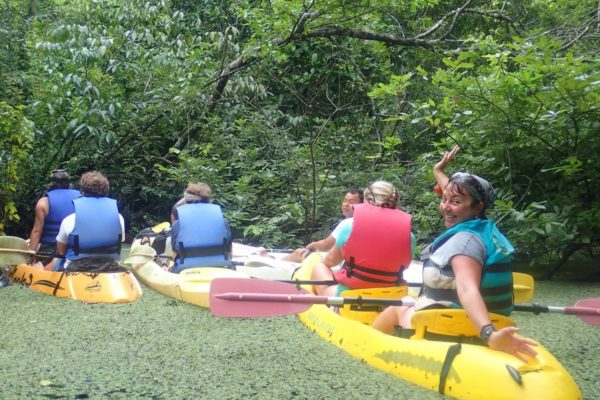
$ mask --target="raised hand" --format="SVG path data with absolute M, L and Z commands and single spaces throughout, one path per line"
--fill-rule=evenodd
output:
M 438 186 L 441 192 L 448 182 L 449 179 L 445 173 L 445 169 L 449 162 L 453 159 L 460 149 L 460 145 L 455 145 L 449 152 L 445 152 L 442 158 L 439 162 L 435 164 L 433 170 L 434 177 L 436 180 Z

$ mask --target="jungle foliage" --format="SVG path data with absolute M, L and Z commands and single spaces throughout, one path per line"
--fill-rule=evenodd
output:
M 596 1 L 541 1 L 337 0 L 333 1 L 263 0 L 128 0 L 8 0 L 0 5 L 3 27 L 0 31 L 0 105 L 0 161 L 4 171 L 0 229 L 26 237 L 32 224 L 32 209 L 53 168 L 65 167 L 75 176 L 92 169 L 105 172 L 132 232 L 166 219 L 188 180 L 208 181 L 239 239 L 271 246 L 295 246 L 326 233 L 339 214 L 339 203 L 344 191 L 383 177 L 402 189 L 401 207 L 414 214 L 414 231 L 423 245 L 441 229 L 430 168 L 443 152 L 458 142 L 464 149 L 449 171 L 468 170 L 487 177 L 500 192 L 493 215 L 524 258 L 546 263 L 560 262 L 577 251 L 591 257 L 598 256 L 600 224 L 600 177 L 598 170 L 600 111 L 600 4 Z

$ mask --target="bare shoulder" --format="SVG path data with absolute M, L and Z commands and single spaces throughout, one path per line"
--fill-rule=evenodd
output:
M 35 207 L 36 211 L 43 211 L 47 213 L 49 209 L 49 206 L 48 199 L 45 195 L 44 197 L 41 197 L 37 202 Z

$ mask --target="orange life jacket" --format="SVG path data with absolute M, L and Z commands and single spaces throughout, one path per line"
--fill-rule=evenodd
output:
M 334 274 L 336 281 L 352 289 L 393 286 L 403 283 L 402 271 L 408 267 L 412 259 L 411 248 L 411 215 L 400 210 L 379 207 L 366 203 L 354 205 L 353 223 L 351 233 L 346 242 L 342 247 L 342 251 L 345 261 L 344 266 Z

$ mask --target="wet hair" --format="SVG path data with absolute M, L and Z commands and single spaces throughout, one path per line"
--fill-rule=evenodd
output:
M 398 200 L 398 193 L 394 185 L 386 181 L 376 181 L 369 184 L 364 193 L 364 200 L 374 205 L 385 208 L 396 209 Z
M 57 169 L 52 171 L 50 182 L 49 187 L 48 185 L 48 190 L 58 189 L 69 188 L 71 187 L 70 180 L 70 176 L 66 170 L 62 169 Z
M 354 195 L 358 195 L 361 203 L 364 202 L 364 195 L 363 191 L 362 191 L 358 189 L 350 189 L 345 192 Z
M 95 171 L 85 173 L 81 176 L 79 184 L 82 195 L 86 197 L 104 197 L 108 195 L 110 188 L 108 180 L 102 173 Z
M 484 207 L 478 217 L 482 219 L 487 218 L 486 214 L 486 210 L 490 209 L 493 205 L 495 197 L 495 191 L 487 180 L 473 174 L 462 172 L 457 172 L 451 176 L 446 187 L 448 187 L 463 195 L 469 194 L 472 199 L 472 207 L 475 208 L 479 203 L 483 203 Z
M 193 203 L 210 203 L 212 199 L 212 191 L 211 187 L 207 184 L 202 182 L 195 182 L 193 183 L 189 183 L 187 187 L 184 192 L 183 197 L 188 204 Z

